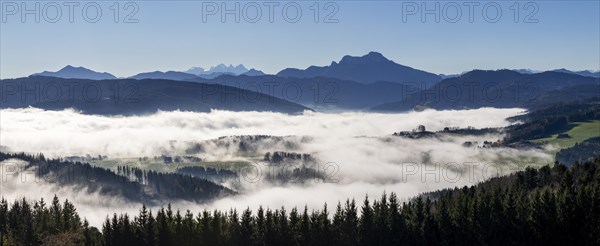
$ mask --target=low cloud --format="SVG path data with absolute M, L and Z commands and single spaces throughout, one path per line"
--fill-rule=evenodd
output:
M 405 199 L 426 191 L 472 184 L 493 176 L 506 174 L 530 164 L 545 164 L 552 161 L 552 156 L 541 150 L 521 150 L 506 148 L 463 147 L 462 143 L 469 141 L 496 141 L 503 137 L 499 134 L 476 136 L 458 136 L 442 135 L 437 138 L 409 139 L 391 136 L 394 132 L 410 130 L 421 124 L 431 131 L 441 130 L 445 127 L 502 127 L 510 124 L 505 118 L 524 112 L 522 109 L 504 109 L 486 108 L 471 110 L 426 111 L 397 114 L 350 112 L 335 114 L 309 112 L 299 115 L 289 115 L 266 112 L 243 112 L 213 111 L 209 113 L 181 112 L 158 112 L 148 116 L 111 117 L 81 114 L 73 110 L 51 111 L 30 108 L 26 109 L 8 109 L 0 111 L 1 145 L 13 151 L 22 151 L 56 157 L 76 155 L 106 155 L 112 158 L 127 157 L 155 156 L 167 153 L 182 153 L 194 143 L 205 143 L 201 158 L 213 161 L 239 159 L 255 163 L 265 171 L 269 168 L 257 157 L 266 152 L 287 151 L 310 154 L 316 157 L 320 168 L 328 165 L 329 169 L 321 170 L 330 178 L 329 182 L 315 181 L 299 183 L 274 184 L 262 179 L 256 182 L 240 182 L 240 195 L 220 199 L 207 204 L 196 204 L 174 201 L 174 207 L 198 212 L 202 209 L 256 208 L 260 205 L 276 208 L 283 206 L 287 208 L 308 206 L 312 209 L 320 209 L 326 201 L 332 210 L 337 201 L 352 198 L 362 199 L 366 193 L 375 198 L 384 191 L 397 193 Z M 136 213 L 140 204 L 125 204 L 121 201 L 111 201 L 101 206 L 86 201 L 83 194 L 69 191 L 68 187 L 54 187 L 50 184 L 20 185 L 4 186 L 1 193 L 12 197 L 25 196 L 36 200 L 41 195 L 56 194 L 74 201 L 83 217 L 88 217 L 94 226 L 100 224 L 107 213 L 127 211 Z M 209 140 L 231 135 L 262 135 L 285 136 L 282 141 L 264 140 L 253 147 L 254 157 L 236 156 L 235 148 L 223 149 Z M 90 200 L 102 199 L 96 193 Z M 234 141 L 235 138 L 226 138 L 221 141 Z M 47 187 L 35 190 L 36 185 Z

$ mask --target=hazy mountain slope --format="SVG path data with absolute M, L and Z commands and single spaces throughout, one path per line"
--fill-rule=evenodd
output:
M 232 73 L 216 72 L 212 72 L 214 73 L 202 74 L 197 75 L 197 77 L 205 79 L 211 79 L 224 75 L 229 75 L 236 76 L 236 74 Z
M 412 85 L 390 82 L 377 82 L 369 84 L 365 84 L 353 81 L 322 77 L 308 78 L 285 78 L 273 75 L 257 76 L 236 76 L 225 75 L 212 79 L 203 79 L 199 78 L 192 80 L 204 83 L 215 83 L 233 86 L 263 93 L 311 107 L 321 107 L 345 109 L 367 109 L 373 106 L 388 102 L 400 100 L 408 93 L 417 90 Z
M 404 111 L 422 107 L 426 107 L 438 109 L 454 109 L 488 107 L 539 107 L 553 102 L 577 100 L 597 96 L 600 92 L 593 89 L 598 87 L 600 80 L 594 78 L 556 72 L 546 72 L 534 74 L 522 74 L 509 70 L 486 71 L 475 70 L 455 78 L 445 79 L 430 89 L 410 95 L 405 100 L 379 105 L 372 109 L 378 111 Z
M 0 81 L 1 88 L 8 91 L 2 93 L 2 108 L 19 108 L 31 106 L 45 109 L 56 110 L 67 108 L 74 108 L 90 114 L 115 115 L 120 114 L 126 115 L 152 113 L 158 110 L 178 110 L 205 112 L 215 109 L 238 111 L 269 111 L 287 113 L 298 113 L 308 109 L 301 105 L 263 94 L 238 88 L 220 85 L 168 80 L 106 80 L 100 81 L 73 79 L 65 79 L 50 77 L 29 77 Z M 38 88 L 36 96 L 30 94 L 26 95 L 20 89 L 23 85 L 29 88 Z
M 184 80 L 196 78 L 196 76 L 192 74 L 182 72 L 170 71 L 165 72 L 155 71 L 156 72 L 151 72 L 141 73 L 130 77 L 128 78 L 135 79 L 157 79 L 176 80 Z
M 261 76 L 266 75 L 265 73 L 259 70 L 257 70 L 253 68 L 249 70 L 248 71 L 241 74 L 241 75 L 252 76 Z
M 569 70 L 562 68 L 564 69 L 559 69 L 553 70 L 551 71 L 558 72 L 574 74 L 582 76 L 592 77 L 596 78 L 600 78 L 600 71 L 594 72 L 586 70 L 580 71 L 573 71 Z
M 600 103 L 600 83 L 596 84 L 587 84 L 570 86 L 560 89 L 548 91 L 543 92 L 529 100 L 523 103 L 524 108 L 534 109 L 541 108 L 553 104 L 558 103 L 562 103 L 572 101 L 587 100 L 595 98 Z

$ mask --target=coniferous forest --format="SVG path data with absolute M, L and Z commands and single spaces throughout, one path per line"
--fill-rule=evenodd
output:
M 76 213 L 76 208 L 67 200 L 62 202 L 56 197 L 48 204 L 45 200 L 31 201 L 24 199 L 9 202 L 4 199 L 0 200 L 0 231 L 2 235 L 2 245 L 534 245 L 600 245 L 600 158 L 593 161 L 568 167 L 558 164 L 537 169 L 529 168 L 507 176 L 494 178 L 474 186 L 443 190 L 425 194 L 401 203 L 395 193 L 383 194 L 377 199 L 363 198 L 359 201 L 351 199 L 334 204 L 325 204 L 321 210 L 315 211 L 305 208 L 261 208 L 254 212 L 250 210 L 202 211 L 173 211 L 169 205 L 157 211 L 152 211 L 143 206 L 137 215 L 117 214 L 107 217 L 101 228 L 92 227 Z

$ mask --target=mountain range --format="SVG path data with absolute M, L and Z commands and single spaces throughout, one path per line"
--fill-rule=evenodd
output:
M 232 75 L 236 76 L 240 75 L 253 76 L 257 76 L 266 75 L 261 71 L 253 68 L 249 70 L 243 65 L 239 65 L 235 66 L 231 65 L 228 66 L 223 64 L 218 64 L 220 65 L 206 69 L 199 67 L 195 67 L 183 72 L 175 71 L 171 71 L 163 72 L 159 71 L 142 73 L 129 77 L 133 79 L 157 79 L 180 80 L 192 80 L 197 78 L 212 79 L 224 75 Z
M 257 69 L 248 69 L 243 65 L 226 65 L 222 64 L 206 69 L 196 67 L 185 71 L 149 72 L 137 74 L 126 79 L 119 79 L 108 73 L 95 72 L 87 68 L 68 66 L 56 72 L 45 72 L 34 74 L 29 78 L 35 78 L 40 76 L 75 79 L 123 81 L 140 81 L 137 85 L 151 96 L 141 98 L 149 100 L 150 107 L 120 110 L 126 112 L 141 112 L 161 108 L 158 102 L 167 97 L 176 97 L 168 83 L 180 85 L 177 81 L 186 82 L 185 86 L 177 87 L 195 91 L 194 83 L 201 87 L 211 84 L 220 85 L 219 90 L 235 90 L 278 99 L 287 105 L 295 105 L 295 110 L 289 110 L 280 105 L 274 107 L 274 111 L 299 112 L 308 107 L 316 109 L 345 110 L 402 111 L 427 108 L 444 109 L 456 109 L 486 107 L 514 107 L 535 108 L 554 102 L 577 100 L 600 96 L 598 72 L 557 69 L 552 71 L 540 72 L 529 69 L 505 70 L 475 70 L 459 74 L 445 75 L 438 75 L 395 63 L 375 51 L 362 56 L 345 56 L 338 62 L 333 61 L 329 66 L 311 66 L 305 69 L 287 68 L 274 75 L 267 75 Z M 175 103 L 164 103 L 169 108 L 176 108 L 205 111 L 211 108 L 261 110 L 269 110 L 269 105 L 222 105 L 215 101 L 207 107 L 193 106 L 185 106 L 184 100 L 194 100 L 183 95 L 183 99 L 174 99 Z M 97 109 L 87 108 L 92 111 L 110 112 Z
M 150 72 L 142 73 L 129 77 L 131 79 L 141 80 L 144 79 L 156 79 L 177 80 L 185 80 L 197 78 L 197 76 L 195 75 L 183 72 L 171 71 L 164 72 L 158 71 L 154 71 L 156 72 Z
M 330 66 L 310 66 L 306 69 L 286 68 L 275 75 L 287 78 L 293 77 L 300 78 L 308 78 L 325 77 L 358 82 L 367 84 L 381 81 L 403 83 L 424 83 L 427 87 L 444 79 L 459 77 L 466 72 L 458 74 L 435 74 L 398 64 L 384 57 L 380 52 L 371 52 L 363 56 L 345 56 L 338 62 L 333 61 Z M 230 65 L 220 64 L 207 69 L 200 67 L 193 67 L 185 71 L 171 71 L 163 72 L 159 71 L 149 72 L 143 72 L 127 78 L 136 79 L 159 79 L 182 80 L 192 80 L 198 78 L 212 79 L 224 75 L 237 76 L 241 75 L 252 76 L 262 76 L 267 74 L 254 68 L 248 69 L 243 65 Z M 117 77 L 107 72 L 97 72 L 87 68 L 68 65 L 56 72 L 46 71 L 29 76 L 43 76 L 65 78 L 72 78 L 98 80 L 109 79 L 117 79 Z M 562 68 L 549 71 L 574 74 L 589 77 L 600 78 L 600 71 L 593 71 L 587 70 L 575 71 Z M 532 74 L 544 72 L 530 69 L 513 69 L 513 71 L 523 74 Z
M 149 72 L 143 72 L 127 78 L 136 79 L 157 79 L 180 80 L 187 80 L 197 78 L 197 77 L 211 79 L 223 75 L 236 75 L 257 76 L 266 75 L 262 71 L 254 69 L 248 69 L 243 65 L 236 65 L 238 66 L 219 64 L 219 65 L 206 69 L 195 67 L 183 72 L 179 71 L 171 71 L 163 72 L 159 71 Z M 83 79 L 98 80 L 117 79 L 117 77 L 107 72 L 97 72 L 84 67 L 77 67 L 68 65 L 63 68 L 55 72 L 45 71 L 39 73 L 35 73 L 29 76 L 42 76 L 62 78 L 73 79 Z
M 215 73 L 231 74 L 238 75 L 242 74 L 249 71 L 244 65 L 240 64 L 236 66 L 231 65 L 219 64 L 219 65 L 211 67 L 207 69 L 205 69 L 201 67 L 193 67 L 183 72 L 196 75 L 203 75 Z
M 593 71 L 586 70 L 580 71 L 573 71 L 562 68 L 562 69 L 551 70 L 557 72 L 558 72 L 575 74 L 583 76 L 591 77 L 600 78 L 600 71 L 593 72 Z
M 600 78 L 600 71 L 596 71 L 596 72 L 588 70 L 574 71 L 563 68 L 559 69 L 549 70 L 549 71 L 565 73 L 574 74 L 589 77 Z M 514 69 L 512 70 L 523 74 L 532 74 L 544 72 L 530 69 Z

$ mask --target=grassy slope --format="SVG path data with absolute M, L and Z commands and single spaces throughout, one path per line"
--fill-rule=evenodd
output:
M 545 143 L 549 144 L 556 145 L 561 149 L 571 147 L 578 143 L 590 138 L 600 136 L 600 121 L 596 120 L 596 121 L 585 122 L 581 122 L 573 123 L 577 125 L 564 133 L 568 134 L 572 138 L 565 138 L 557 139 L 557 134 L 552 135 L 551 137 L 539 139 L 532 140 L 532 142 Z

